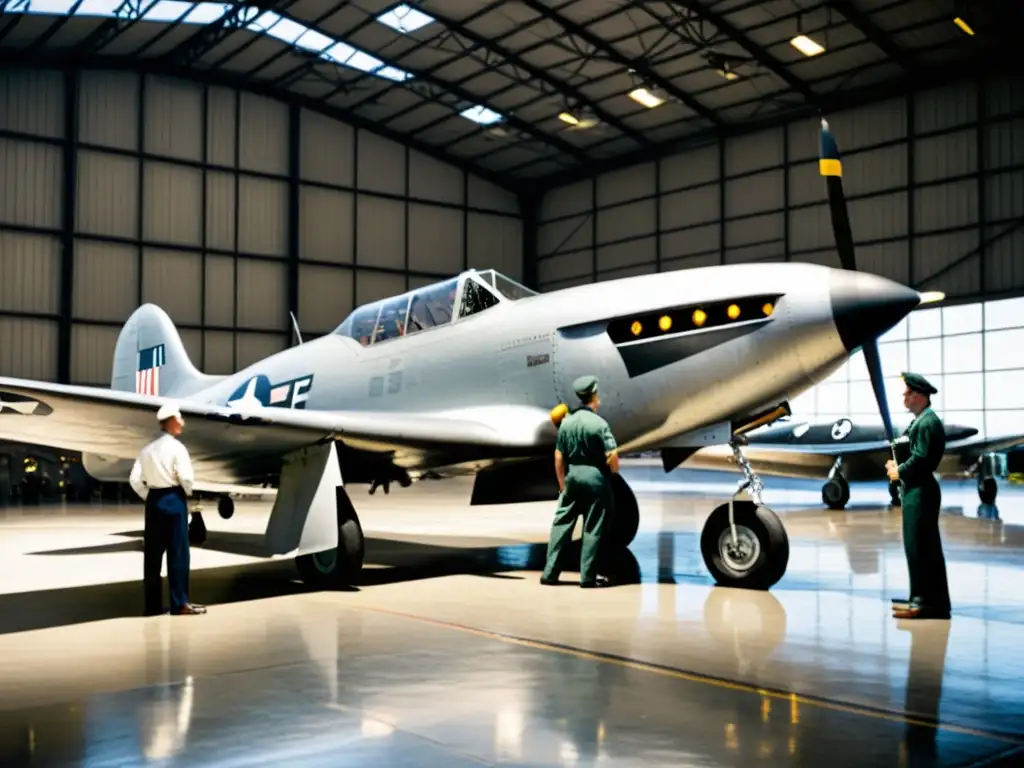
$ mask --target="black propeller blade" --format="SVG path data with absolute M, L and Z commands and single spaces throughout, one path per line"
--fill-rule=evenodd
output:
M 819 172 L 826 179 L 827 193 L 835 241 L 842 268 L 857 272 L 852 233 L 842 182 L 842 166 L 838 148 L 827 122 L 823 117 L 821 124 L 819 155 Z M 884 380 L 877 340 L 873 338 L 862 345 L 862 349 L 887 439 L 893 441 L 894 434 L 884 386 Z

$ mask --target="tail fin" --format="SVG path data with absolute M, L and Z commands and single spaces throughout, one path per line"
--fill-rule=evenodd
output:
M 162 396 L 187 396 L 215 383 L 225 377 L 204 375 L 196 369 L 189 358 L 179 334 L 170 317 L 160 308 L 152 304 L 145 304 L 134 311 L 119 334 L 115 347 L 111 387 L 115 390 Z

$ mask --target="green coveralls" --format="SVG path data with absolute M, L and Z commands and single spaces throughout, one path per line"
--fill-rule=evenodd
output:
M 945 433 L 943 423 L 929 406 L 921 412 L 904 433 L 910 440 L 911 457 L 897 467 L 903 488 L 902 523 L 904 545 L 910 579 L 910 604 L 931 613 L 947 614 L 950 609 L 950 600 L 945 562 L 938 524 L 941 501 L 940 487 L 934 476 L 945 450 Z
M 617 449 L 617 444 L 606 420 L 588 408 L 582 407 L 565 417 L 559 428 L 555 448 L 562 453 L 566 470 L 564 491 L 561 495 L 552 526 L 543 578 L 556 579 L 560 571 L 559 564 L 563 551 L 570 541 L 578 516 L 584 514 L 584 525 L 580 571 L 580 584 L 595 584 L 597 575 L 598 557 L 601 535 L 614 511 L 614 500 L 606 454 Z

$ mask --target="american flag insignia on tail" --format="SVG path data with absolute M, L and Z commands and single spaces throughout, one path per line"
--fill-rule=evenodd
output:
M 155 396 L 160 394 L 159 375 L 159 370 L 166 362 L 165 345 L 161 344 L 156 346 L 145 349 L 139 351 L 136 379 L 136 393 Z

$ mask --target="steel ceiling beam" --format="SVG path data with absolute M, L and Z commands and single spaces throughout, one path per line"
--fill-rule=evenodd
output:
M 694 97 L 675 86 L 668 80 L 655 73 L 643 63 L 627 57 L 601 38 L 583 26 L 561 15 L 537 0 L 519 0 L 525 5 L 538 14 L 560 25 L 571 35 L 578 37 L 600 51 L 621 66 L 631 69 L 652 85 L 657 86 L 711 122 L 717 127 L 723 126 L 724 122 L 716 113 L 698 101 Z
M 711 24 L 728 38 L 746 51 L 760 64 L 771 71 L 802 96 L 809 104 L 815 104 L 818 97 L 804 81 L 797 77 L 778 61 L 768 54 L 766 50 L 748 38 L 738 29 L 718 14 L 699 2 L 683 0 L 665 0 L 671 4 L 688 11 L 700 20 Z
M 844 19 L 854 27 L 871 43 L 888 57 L 894 61 L 906 72 L 913 72 L 916 67 L 909 53 L 897 44 L 870 19 L 869 15 L 860 10 L 849 0 L 826 0 L 825 5 L 839 13 Z
M 468 39 L 476 46 L 489 50 L 505 59 L 511 66 L 520 68 L 531 76 L 573 99 L 578 105 L 587 107 L 600 119 L 643 146 L 651 146 L 650 141 L 618 118 L 600 107 L 584 96 L 573 86 L 550 75 L 543 70 L 530 64 L 499 44 L 488 40 L 431 7 L 429 10 L 432 17 L 452 32 Z

